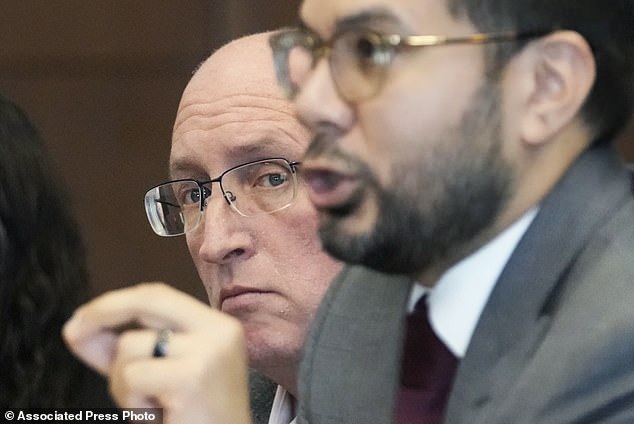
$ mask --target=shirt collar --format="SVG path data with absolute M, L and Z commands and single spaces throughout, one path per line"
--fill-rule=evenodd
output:
M 415 284 L 410 295 L 409 309 L 410 313 L 421 295 L 428 293 L 427 301 L 431 326 L 437 335 L 457 358 L 463 358 L 478 320 L 492 290 L 498 278 L 516 246 L 528 228 L 539 209 L 533 208 L 492 240 L 472 254 L 459 262 L 444 273 L 432 289 Z

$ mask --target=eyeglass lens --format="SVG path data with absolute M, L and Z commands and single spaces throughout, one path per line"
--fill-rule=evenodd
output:
M 393 47 L 383 44 L 379 37 L 371 33 L 353 32 L 344 33 L 334 41 L 330 64 L 335 82 L 341 95 L 347 99 L 362 100 L 375 94 L 382 82 L 386 67 L 391 62 L 393 54 Z
M 285 208 L 293 202 L 296 194 L 295 173 L 286 161 L 274 159 L 255 162 L 232 168 L 220 177 L 221 193 L 229 205 L 242 216 L 249 217 L 264 213 L 272 213 Z M 200 183 L 193 180 L 179 180 L 160 185 L 147 192 L 145 198 L 145 207 L 151 226 L 158 235 L 166 236 L 183 234 L 194 228 L 199 224 L 204 206 L 212 194 L 211 182 Z
M 359 99 L 371 96 L 377 91 L 385 74 L 385 68 L 391 61 L 394 51 L 393 47 L 382 42 L 379 36 L 369 32 L 352 31 L 340 34 L 332 40 L 333 44 L 331 48 L 318 47 L 318 43 L 311 34 L 303 30 L 288 31 L 273 39 L 273 44 L 278 51 L 280 60 L 277 65 L 286 68 L 277 73 L 282 79 L 281 83 L 292 96 L 303 84 L 318 60 L 327 52 L 327 56 L 332 73 L 332 77 L 340 93 L 347 99 Z

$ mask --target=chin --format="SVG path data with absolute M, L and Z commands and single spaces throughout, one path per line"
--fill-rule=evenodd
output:
M 366 249 L 366 240 L 371 237 L 375 231 L 377 220 L 376 205 L 370 202 L 365 202 L 364 207 L 360 207 L 352 211 L 345 215 L 337 214 L 328 214 L 320 218 L 319 235 L 322 242 L 323 249 L 336 259 L 351 263 L 359 263 L 358 253 Z
M 253 338 L 247 338 L 247 350 L 249 361 L 249 366 L 267 375 L 271 376 L 278 373 L 280 369 L 283 369 L 290 366 L 290 364 L 297 364 L 301 355 L 301 345 L 294 346 L 290 344 L 286 344 L 278 340 L 274 341 L 268 340 L 257 340 Z

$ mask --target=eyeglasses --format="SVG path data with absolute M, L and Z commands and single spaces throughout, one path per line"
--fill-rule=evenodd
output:
M 435 35 L 421 35 L 403 36 L 395 34 L 384 34 L 363 29 L 343 31 L 337 34 L 329 41 L 322 41 L 318 35 L 304 27 L 284 30 L 272 35 L 269 41 L 272 48 L 277 77 L 280 85 L 291 99 L 296 95 L 306 78 L 321 58 L 328 58 L 332 77 L 339 94 L 345 101 L 354 102 L 365 100 L 377 94 L 382 86 L 387 69 L 398 52 L 407 48 L 427 47 L 451 44 L 480 44 L 513 41 L 544 36 L 548 31 L 524 32 L 478 33 L 460 37 L 450 37 Z
M 228 205 L 241 216 L 248 217 L 273 213 L 289 207 L 295 201 L 297 190 L 297 180 L 296 175 L 299 162 L 292 162 L 282 158 L 270 158 L 246 163 L 230 168 L 216 178 L 204 181 L 199 181 L 192 179 L 183 179 L 171 181 L 153 187 L 146 193 L 144 201 L 147 217 L 154 232 L 160 236 L 175 236 L 185 234 L 198 226 L 208 200 L 212 194 L 212 183 L 218 182 L 223 196 Z

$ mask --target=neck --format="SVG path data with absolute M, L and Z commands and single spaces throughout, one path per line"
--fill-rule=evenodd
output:
M 260 372 L 282 387 L 295 398 L 297 397 L 297 389 L 298 363 L 289 361 L 279 366 L 273 367 L 254 367 Z

